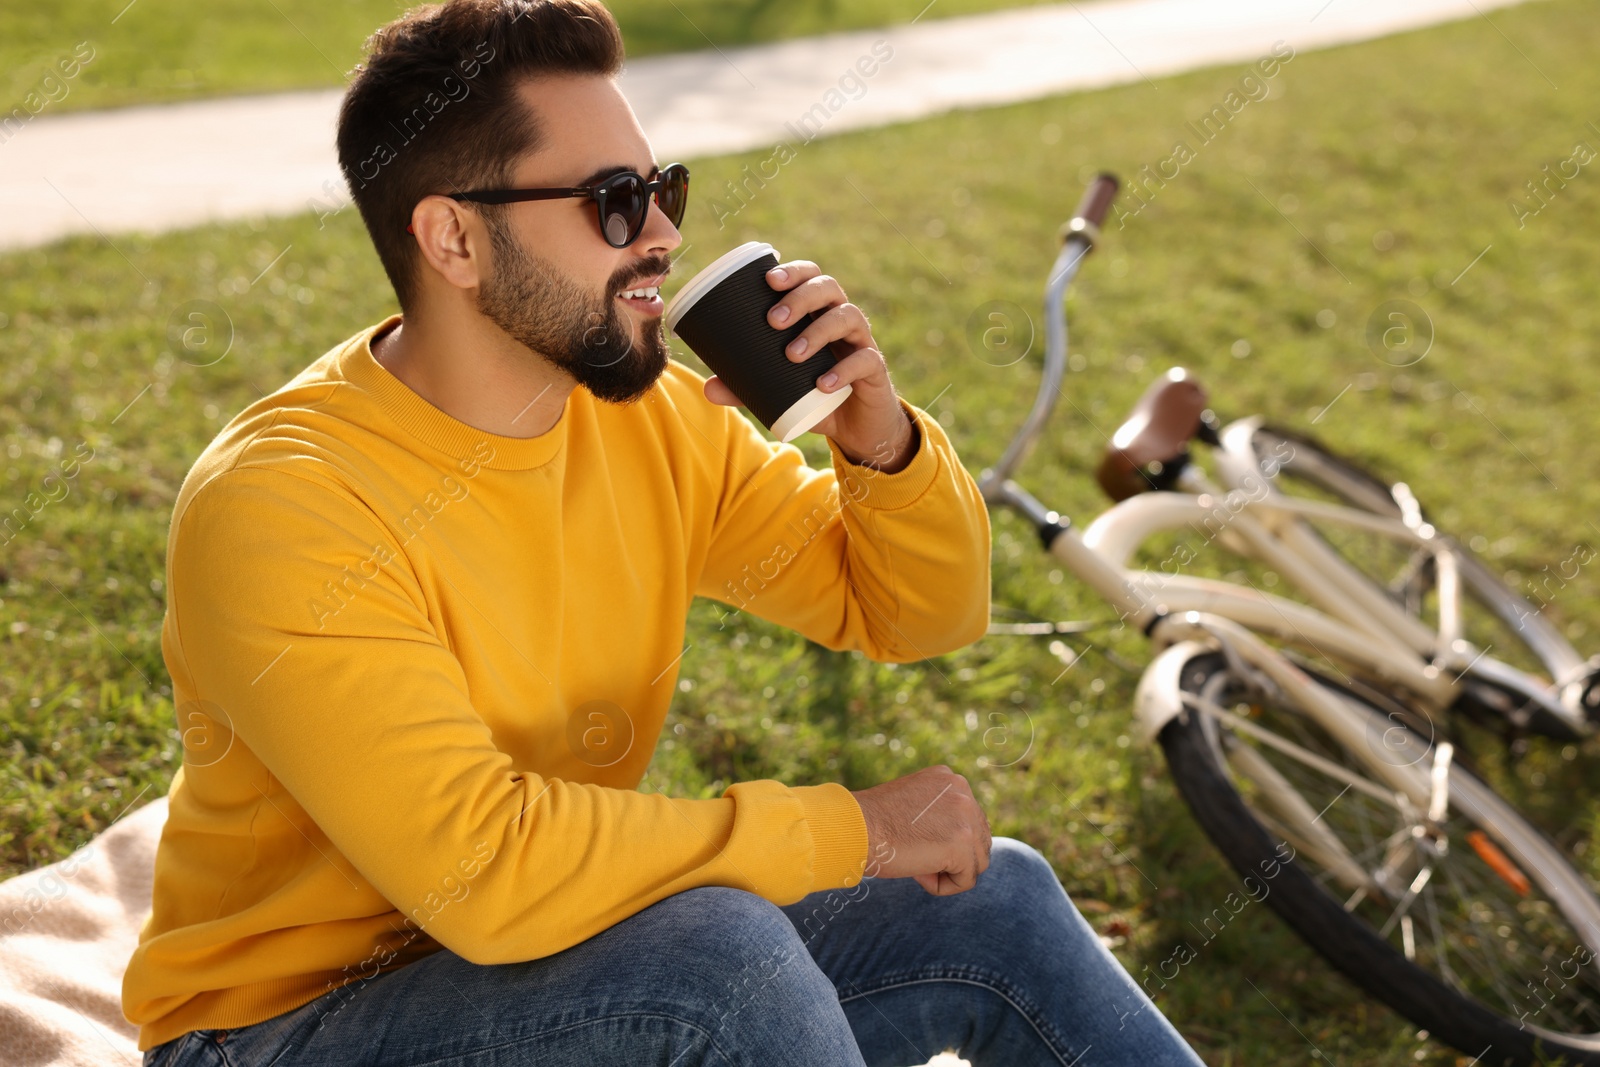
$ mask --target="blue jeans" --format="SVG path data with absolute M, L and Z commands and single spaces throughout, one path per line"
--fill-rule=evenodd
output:
M 445 949 L 266 1021 L 234 1030 L 196 1030 L 145 1052 L 144 1067 L 742 1067 L 905 1067 L 952 1048 L 976 1067 L 1198 1066 L 1201 1062 L 1110 953 L 1070 902 L 1044 856 L 1015 839 L 994 838 L 991 866 L 966 893 L 931 897 L 913 879 L 866 879 L 851 889 L 816 893 L 782 908 L 742 890 L 709 886 L 678 893 L 555 956 L 514 964 L 476 965 Z

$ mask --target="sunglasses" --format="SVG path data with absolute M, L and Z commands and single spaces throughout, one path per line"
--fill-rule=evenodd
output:
M 590 198 L 594 200 L 601 232 L 608 244 L 616 248 L 627 247 L 637 239 L 647 220 L 649 203 L 652 196 L 663 213 L 676 228 L 681 222 L 686 209 L 689 169 L 681 163 L 673 163 L 662 169 L 657 180 L 651 181 L 632 171 L 617 173 L 592 186 L 554 188 L 483 190 L 448 194 L 452 199 L 490 204 L 570 198 Z M 407 232 L 414 232 L 408 223 Z

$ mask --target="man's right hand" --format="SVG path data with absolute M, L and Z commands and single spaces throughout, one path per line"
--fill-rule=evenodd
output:
M 970 889 L 990 863 L 991 837 L 988 822 L 964 777 L 941 764 L 853 794 L 865 815 L 869 844 L 869 875 L 888 878 L 913 877 L 931 895 L 949 895 Z

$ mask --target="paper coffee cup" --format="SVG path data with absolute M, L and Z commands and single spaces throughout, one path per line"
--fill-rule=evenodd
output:
M 774 329 L 767 320 L 768 311 L 786 295 L 767 284 L 766 273 L 782 261 L 770 243 L 751 241 L 730 250 L 692 277 L 665 307 L 664 322 L 725 383 L 758 420 L 783 442 L 790 442 L 834 411 L 852 392 L 848 384 L 828 394 L 816 388 L 815 382 L 838 362 L 827 345 L 802 362 L 790 361 L 784 350 L 816 316 L 808 313 L 785 329 Z

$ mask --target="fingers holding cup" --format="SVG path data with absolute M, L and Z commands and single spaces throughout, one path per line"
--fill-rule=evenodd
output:
M 824 346 L 831 346 L 835 355 L 850 353 L 865 347 L 875 347 L 867 317 L 861 309 L 852 303 L 844 302 L 831 307 L 817 315 L 801 333 L 786 346 L 785 354 L 791 361 L 799 362 L 821 351 Z
M 768 311 L 767 321 L 775 329 L 784 329 L 799 321 L 809 313 L 845 303 L 847 298 L 838 281 L 831 276 L 822 274 L 811 264 L 806 264 L 810 271 L 790 271 L 782 285 L 773 285 L 774 289 L 788 289 L 787 293 Z M 769 285 L 773 284 L 773 277 L 769 274 Z
M 821 274 L 820 268 L 814 262 L 803 260 L 795 260 L 781 263 L 767 271 L 766 277 L 770 287 L 779 291 L 789 290 Z
M 816 387 L 824 392 L 834 392 L 848 385 L 875 385 L 874 379 L 881 375 L 883 384 L 887 385 L 887 367 L 881 352 L 870 346 L 856 349 L 848 354 L 817 380 Z

